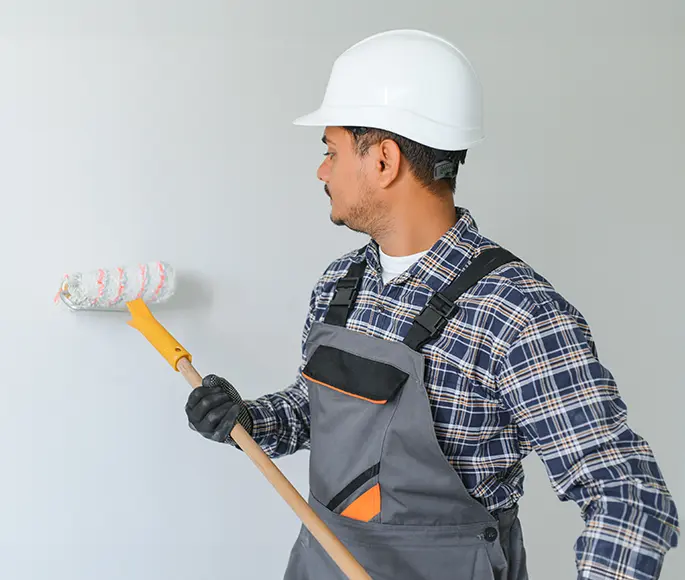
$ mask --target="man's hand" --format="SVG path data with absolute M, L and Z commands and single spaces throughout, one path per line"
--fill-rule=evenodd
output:
M 223 443 L 234 443 L 230 436 L 231 431 L 238 421 L 250 435 L 252 431 L 252 420 L 239 394 L 233 386 L 223 378 L 210 374 L 203 378 L 202 386 L 194 389 L 189 395 L 185 409 L 191 427 L 208 439 Z

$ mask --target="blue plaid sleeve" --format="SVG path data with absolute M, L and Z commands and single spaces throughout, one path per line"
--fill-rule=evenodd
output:
M 580 508 L 586 526 L 574 546 L 579 578 L 590 580 L 653 580 L 659 577 L 665 552 L 677 544 L 679 532 L 676 507 L 648 443 L 632 430 L 626 422 L 626 408 L 611 374 L 600 362 L 587 324 L 580 313 L 568 303 L 549 302 L 535 307 L 527 324 L 508 349 L 498 374 L 501 395 L 519 427 L 521 433 L 543 461 L 554 490 L 562 501 L 573 500 Z
M 253 421 L 253 438 L 272 459 L 295 453 L 299 449 L 310 449 L 310 417 L 308 391 L 301 373 L 304 365 L 304 348 L 314 317 L 318 285 L 311 294 L 309 309 L 302 333 L 302 361 L 295 382 L 284 390 L 265 395 L 253 401 L 244 402 Z

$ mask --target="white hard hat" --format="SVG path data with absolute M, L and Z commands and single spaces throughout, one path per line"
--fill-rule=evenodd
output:
M 415 30 L 395 30 L 380 33 L 367 38 L 352 46 L 337 58 L 333 65 L 323 101 L 319 109 L 294 121 L 294 125 L 317 126 L 359 126 L 386 130 L 433 148 L 450 151 L 464 150 L 483 139 L 482 102 L 482 89 L 473 67 L 461 51 L 444 39 L 426 32 Z

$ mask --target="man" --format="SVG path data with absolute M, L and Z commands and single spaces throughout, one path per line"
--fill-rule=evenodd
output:
M 679 532 L 677 510 L 648 444 L 626 424 L 626 409 L 611 373 L 601 364 L 587 323 L 579 311 L 528 265 L 479 233 L 471 214 L 453 203 L 457 172 L 471 146 L 483 139 L 480 84 L 469 62 L 459 50 L 441 38 L 418 31 L 392 31 L 369 37 L 346 51 L 335 62 L 321 108 L 295 123 L 324 127 L 325 159 L 317 172 L 330 198 L 332 222 L 369 235 L 369 244 L 338 259 L 327 268 L 313 290 L 303 334 L 303 359 L 296 382 L 287 389 L 245 403 L 227 380 L 211 375 L 189 396 L 186 411 L 192 427 L 211 440 L 232 443 L 229 433 L 238 420 L 272 458 L 310 449 L 310 505 L 375 579 L 527 579 L 526 553 L 517 512 L 523 482 L 522 460 L 532 449 L 541 457 L 558 498 L 577 502 L 586 525 L 575 546 L 579 579 L 657 579 L 666 551 L 677 544 Z M 291 580 L 344 577 L 304 527 L 293 549 L 285 578 Z

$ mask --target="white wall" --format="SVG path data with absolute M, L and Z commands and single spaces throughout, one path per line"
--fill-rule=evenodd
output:
M 188 429 L 183 408 L 189 389 L 142 337 L 126 325 L 127 314 L 71 313 L 51 303 L 63 273 L 159 259 L 171 261 L 182 277 L 177 301 L 156 314 L 194 355 L 199 372 L 223 374 L 249 398 L 285 387 L 294 379 L 299 359 L 299 337 L 311 288 L 321 270 L 342 252 L 365 243 L 365 239 L 328 223 L 328 201 L 314 175 L 323 151 L 318 130 L 293 127 L 290 120 L 318 105 L 334 57 L 367 34 L 395 27 L 420 27 L 451 38 L 469 54 L 485 85 L 488 140 L 469 154 L 456 200 L 471 209 L 483 232 L 528 260 L 589 318 L 603 359 L 618 379 L 634 428 L 651 442 L 681 511 L 685 514 L 685 486 L 682 357 L 685 335 L 683 255 L 685 10 L 682 2 L 607 0 L 600 2 L 386 2 L 220 1 L 36 2 L 0 0 L 0 244 L 5 282 L 1 285 L 0 350 L 3 355 L 0 419 L 0 577 L 4 580 L 279 578 L 298 527 L 298 520 L 242 454 L 203 439 Z M 527 460 L 527 494 L 521 505 L 532 578 L 575 579 L 572 544 L 582 525 L 576 506 L 558 503 L 535 456 Z M 306 493 L 306 454 L 278 462 L 289 478 Z M 662 579 L 681 579 L 685 558 L 681 548 L 668 555 Z

